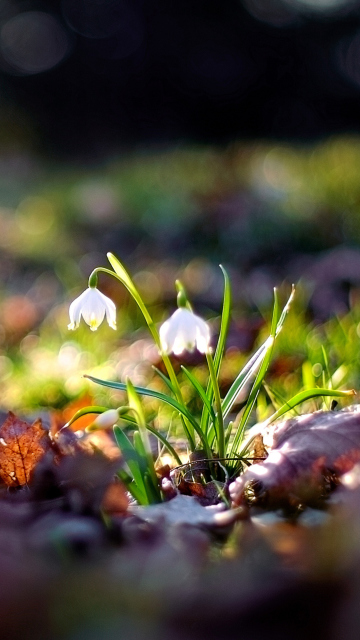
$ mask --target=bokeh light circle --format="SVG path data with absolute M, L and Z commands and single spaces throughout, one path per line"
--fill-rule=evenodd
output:
M 64 18 L 72 30 L 85 37 L 97 39 L 108 38 L 116 34 L 123 24 L 127 25 L 134 14 L 131 4 L 125 0 L 62 0 L 62 10 Z
M 287 4 L 295 8 L 302 8 L 307 9 L 313 12 L 319 13 L 324 12 L 331 13 L 344 8 L 350 6 L 354 4 L 354 0 L 285 0 Z
M 14 71 L 24 75 L 34 74 L 46 71 L 59 64 L 68 53 L 70 46 L 69 38 L 65 30 L 57 19 L 48 13 L 37 11 L 28 11 L 19 14 L 7 21 L 2 27 L 0 33 L 0 47 L 3 58 Z
M 360 86 L 360 34 L 358 31 L 353 37 L 344 39 L 338 43 L 336 51 L 336 61 L 338 69 L 343 76 L 348 80 L 352 81 L 356 85 Z

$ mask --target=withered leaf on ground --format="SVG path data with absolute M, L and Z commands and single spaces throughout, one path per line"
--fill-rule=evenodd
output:
M 129 508 L 129 512 L 134 514 L 144 520 L 151 522 L 163 522 L 167 524 L 174 525 L 184 524 L 209 528 L 225 527 L 233 523 L 236 519 L 242 515 L 242 509 L 235 510 L 225 509 L 224 503 L 211 506 L 202 506 L 194 497 L 179 494 L 174 498 L 166 502 L 145 507 L 136 505 Z
M 129 500 L 125 485 L 124 485 L 119 481 L 115 478 L 105 491 L 101 504 L 101 508 L 103 512 L 108 515 L 114 515 L 125 512 L 129 505 Z
M 314 505 L 319 503 L 337 483 L 340 476 L 351 469 L 360 459 L 360 404 L 337 412 L 330 411 L 308 414 L 291 419 L 274 426 L 273 443 L 269 456 L 264 462 L 251 467 L 230 486 L 230 492 L 234 505 L 242 504 L 248 502 L 266 507 L 295 506 L 302 504 Z
M 6 485 L 11 486 L 22 486 L 28 484 L 34 469 L 46 452 L 51 448 L 51 444 L 48 432 L 42 425 L 41 419 L 37 419 L 32 425 L 20 419 L 10 411 L 4 423 L 0 426 L 0 476 Z

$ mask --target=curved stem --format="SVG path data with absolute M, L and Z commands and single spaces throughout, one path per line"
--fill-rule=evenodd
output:
M 176 394 L 176 398 L 181 404 L 185 406 L 180 386 L 171 362 L 167 354 L 163 353 L 159 334 L 154 322 L 133 282 L 131 280 L 131 286 L 114 271 L 111 270 L 104 267 L 96 267 L 89 276 L 89 282 L 99 272 L 109 275 L 117 279 L 129 292 L 137 304 L 141 311 L 155 343 L 158 348 L 163 361 Z M 183 422 L 189 444 L 192 451 L 195 450 L 195 443 L 188 424 Z
M 218 447 L 218 453 L 220 458 L 225 458 L 225 438 L 223 418 L 220 393 L 218 382 L 215 370 L 214 363 L 211 353 L 207 353 L 206 355 L 214 396 L 216 408 L 217 413 L 216 418 L 217 425 L 216 432 Z

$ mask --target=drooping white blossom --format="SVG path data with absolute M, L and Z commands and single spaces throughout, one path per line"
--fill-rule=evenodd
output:
M 115 409 L 110 409 L 97 416 L 92 425 L 93 428 L 106 429 L 113 427 L 117 422 L 119 418 L 119 412 Z
M 201 318 L 185 307 L 181 307 L 175 311 L 173 315 L 160 327 L 160 339 L 163 352 L 168 354 L 172 352 L 176 355 L 181 354 L 184 350 L 193 351 L 195 347 L 202 353 L 208 352 L 211 338 L 210 329 L 207 323 Z
M 116 307 L 112 300 L 103 294 L 95 287 L 88 287 L 83 293 L 72 302 L 69 309 L 70 323 L 67 327 L 71 330 L 78 328 L 82 316 L 92 331 L 95 331 L 103 321 L 105 316 L 108 323 L 111 328 L 116 329 Z

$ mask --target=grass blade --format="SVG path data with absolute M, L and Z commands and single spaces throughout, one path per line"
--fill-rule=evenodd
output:
M 269 347 L 269 340 L 272 341 L 271 335 L 258 349 L 241 371 L 234 382 L 231 386 L 222 403 L 222 409 L 224 418 L 229 414 L 239 394 L 258 369 Z M 293 284 L 291 293 L 278 321 L 277 324 L 274 336 L 275 339 L 281 330 L 295 293 L 295 288 Z
M 308 389 L 297 394 L 289 400 L 277 411 L 269 418 L 265 422 L 265 424 L 269 424 L 276 420 L 287 412 L 303 402 L 304 402 L 315 397 L 323 396 L 342 397 L 348 397 L 356 394 L 355 390 L 349 390 L 343 391 L 324 388 L 311 388 L 313 389 Z
M 208 365 L 210 377 L 213 393 L 216 410 L 216 419 L 213 425 L 215 427 L 216 437 L 218 448 L 218 454 L 221 459 L 225 456 L 225 443 L 224 422 L 223 417 L 221 400 L 219 387 L 218 383 L 218 379 L 216 375 L 214 364 L 211 353 L 207 353 L 206 357 Z
M 143 475 L 146 469 L 146 463 L 139 455 L 128 438 L 119 426 L 114 426 L 113 430 L 116 442 L 119 447 L 136 485 L 141 497 L 141 503 L 146 504 L 148 503 L 145 485 L 143 479 Z
M 138 395 L 130 379 L 127 379 L 126 386 L 129 402 L 129 406 L 134 412 L 136 421 L 138 425 L 139 430 L 145 451 L 145 455 L 151 455 L 151 448 L 146 428 L 146 422 L 142 406 Z
M 165 384 L 175 397 L 176 397 L 176 392 L 169 378 L 159 369 L 155 366 L 153 364 L 152 368 L 159 376 L 164 382 Z
M 218 375 L 222 360 L 229 328 L 231 307 L 231 287 L 229 277 L 226 271 L 222 265 L 219 265 L 224 275 L 224 291 L 222 311 L 221 324 L 219 337 L 214 358 L 214 364 L 215 370 Z
M 286 398 L 278 391 L 273 388 L 263 381 L 263 386 L 272 404 L 275 411 L 276 411 L 284 404 L 286 404 Z
M 142 476 L 143 481 L 148 500 L 148 503 L 152 504 L 161 502 L 161 497 L 160 490 L 157 478 L 151 453 L 149 459 L 149 454 L 145 447 L 146 447 L 146 439 L 144 442 L 143 435 L 140 431 L 135 431 L 133 435 L 133 445 L 135 450 L 139 456 L 144 462 L 144 470 Z M 147 431 L 145 436 L 148 436 Z
M 139 431 L 135 431 L 133 438 L 134 440 L 134 447 L 141 458 L 144 458 L 146 469 L 152 481 L 155 492 L 158 485 L 157 481 L 149 435 L 147 430 L 145 417 L 140 399 L 130 379 L 128 379 L 126 384 L 130 408 L 134 411 L 138 424 Z M 157 501 L 161 500 L 160 494 L 158 490 Z M 155 496 L 151 495 L 150 498 Z
M 222 403 L 222 409 L 224 418 L 229 414 L 239 394 L 257 370 L 265 354 L 268 342 L 268 338 L 265 343 L 258 349 L 241 371 L 231 386 Z
M 207 457 L 212 457 L 211 451 L 210 451 L 205 437 L 198 424 L 192 415 L 185 406 L 181 405 L 178 401 L 162 393 L 143 387 L 135 386 L 134 388 L 138 394 L 153 397 L 175 408 L 179 414 L 180 414 L 192 424 L 200 439 L 204 448 L 207 453 Z M 99 379 L 89 375 L 84 376 L 95 383 L 103 386 L 120 390 L 126 391 L 126 384 L 119 382 L 108 381 Z M 188 438 L 191 444 L 189 435 Z
M 230 455 L 235 455 L 239 445 L 241 443 L 248 419 L 254 405 L 261 386 L 271 360 L 278 323 L 278 299 L 276 289 L 274 291 L 274 303 L 272 319 L 270 336 L 268 340 L 268 346 L 249 396 L 235 436 Z
M 217 377 L 220 370 L 229 328 L 231 307 L 231 287 L 229 277 L 226 271 L 222 265 L 219 265 L 224 277 L 224 290 L 222 310 L 220 332 L 214 358 L 214 366 Z M 204 403 L 204 405 L 200 423 L 201 429 L 205 434 L 207 432 L 210 418 L 214 420 L 208 408 L 208 405 Z M 211 406 L 214 396 L 213 391 L 213 387 L 210 380 L 207 386 L 206 395 Z
M 215 421 L 215 414 L 212 406 L 204 390 L 200 384 L 192 374 L 186 367 L 182 365 L 181 368 L 194 388 L 196 390 L 211 416 L 212 420 Z
M 183 464 L 182 463 L 181 459 L 175 450 L 172 446 L 168 441 L 167 438 L 160 433 L 154 428 L 148 425 L 147 426 L 148 431 L 154 435 L 166 448 L 179 465 Z
M 121 468 L 117 473 L 118 478 L 123 482 L 129 492 L 137 502 L 140 505 L 148 505 L 147 497 L 139 488 L 138 486 L 129 474 L 128 474 Z
M 238 428 L 234 440 L 231 451 L 231 455 L 235 455 L 238 447 L 241 442 L 249 416 L 254 405 L 262 383 L 271 360 L 274 342 L 272 341 L 269 345 L 252 388 L 247 402 Z

